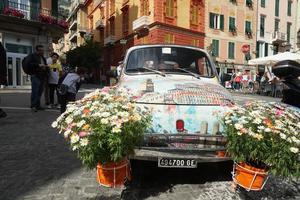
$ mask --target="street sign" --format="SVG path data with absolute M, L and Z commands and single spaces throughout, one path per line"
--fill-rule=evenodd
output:
M 249 53 L 250 49 L 250 45 L 246 44 L 242 45 L 242 52 L 245 54 Z

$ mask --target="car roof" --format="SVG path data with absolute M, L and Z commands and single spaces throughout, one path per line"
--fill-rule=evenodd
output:
M 185 45 L 173 44 L 145 44 L 147 45 L 144 44 L 140 45 L 136 45 L 132 47 L 131 47 L 127 50 L 130 51 L 143 48 L 152 47 L 175 47 L 186 48 L 195 50 L 202 51 L 206 53 L 208 53 L 205 50 L 194 46 Z

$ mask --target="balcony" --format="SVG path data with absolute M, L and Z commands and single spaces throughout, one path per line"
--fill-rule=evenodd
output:
M 103 29 L 105 27 L 104 20 L 102 19 L 100 19 L 96 22 L 95 27 L 97 29 Z
M 77 42 L 77 31 L 71 30 L 70 35 L 70 39 L 69 37 L 70 42 Z
M 273 44 L 281 44 L 287 41 L 286 33 L 281 32 L 277 31 L 275 31 L 272 35 L 272 40 L 271 40 Z
M 150 24 L 151 23 L 150 18 L 149 16 L 143 16 L 133 21 L 133 30 L 136 31 L 137 31 L 144 28 L 148 28 L 148 27 Z
M 41 29 L 42 27 L 50 33 L 52 38 L 57 42 L 60 37 L 62 37 L 65 32 L 68 28 L 65 20 L 65 16 L 64 16 L 56 11 L 41 8 L 30 3 L 32 1 L 24 1 L 29 2 L 25 4 L 19 3 L 14 2 L 16 1 L 9 0 L 5 0 L 0 2 L 0 27 L 6 30 L 16 32 L 21 32 L 26 27 L 30 27 L 32 31 L 32 35 L 36 33 L 35 29 Z
M 115 40 L 115 36 L 111 35 L 113 36 L 109 36 L 104 39 L 104 45 L 110 45 L 114 44 Z
M 70 8 L 71 12 L 75 10 L 80 6 L 84 5 L 85 0 L 73 0 L 71 6 L 71 10 Z
M 76 30 L 77 28 L 77 20 L 74 20 L 69 27 L 70 30 Z

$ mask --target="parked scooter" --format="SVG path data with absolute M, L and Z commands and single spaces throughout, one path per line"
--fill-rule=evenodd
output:
M 272 70 L 275 75 L 282 80 L 286 87 L 282 92 L 283 94 L 282 102 L 296 107 L 300 108 L 300 63 L 290 60 L 284 60 L 286 61 L 281 61 L 275 64 Z

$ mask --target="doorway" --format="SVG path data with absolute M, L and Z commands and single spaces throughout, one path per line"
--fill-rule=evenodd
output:
M 24 72 L 22 68 L 22 62 L 23 58 L 27 56 L 27 54 L 11 53 L 7 53 L 7 72 L 8 86 L 15 88 L 22 86 L 28 86 L 31 84 L 30 80 L 30 76 L 29 76 L 26 74 Z

